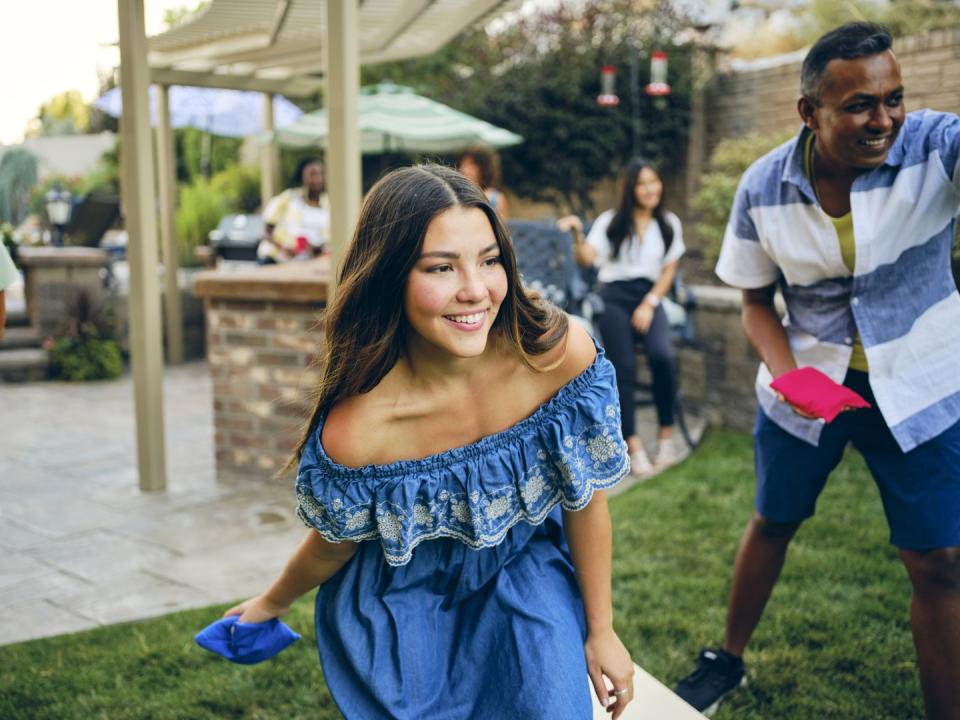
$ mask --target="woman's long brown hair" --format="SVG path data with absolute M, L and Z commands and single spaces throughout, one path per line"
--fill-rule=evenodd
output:
M 372 390 L 397 362 L 405 346 L 404 292 L 408 276 L 421 254 L 425 235 L 430 222 L 439 214 L 454 207 L 482 209 L 492 227 L 508 282 L 506 294 L 492 328 L 494 334 L 509 340 L 525 363 L 535 368 L 531 359 L 546 352 L 565 339 L 568 319 L 562 311 L 523 290 L 509 234 L 481 190 L 457 171 L 434 163 L 395 170 L 379 180 L 367 195 L 338 279 L 336 294 L 324 317 L 326 337 L 320 381 L 316 389 L 316 405 L 293 456 L 284 471 L 296 465 L 318 420 L 339 400 Z

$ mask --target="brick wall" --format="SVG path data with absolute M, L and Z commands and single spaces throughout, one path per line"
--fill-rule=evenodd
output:
M 215 443 L 218 470 L 228 473 L 255 473 L 265 476 L 280 470 L 294 450 L 302 428 L 313 408 L 310 398 L 319 378 L 318 370 L 311 368 L 321 350 L 323 341 L 321 308 L 312 304 L 213 299 L 207 304 L 207 325 L 208 361 L 213 382 Z
M 708 89 L 706 134 L 708 148 L 712 149 L 722 138 L 742 135 L 751 132 L 768 133 L 801 126 L 795 103 L 799 95 L 800 68 L 805 51 L 739 65 L 718 73 Z M 901 64 L 907 110 L 913 110 L 925 108 L 960 113 L 960 27 L 895 40 L 894 49 Z
M 313 408 L 312 397 L 320 376 L 316 368 L 323 346 L 323 311 L 326 300 L 326 259 L 246 271 L 242 273 L 213 271 L 196 276 L 193 292 L 204 298 L 207 334 L 207 358 L 213 383 L 215 447 L 217 470 L 219 477 L 250 475 L 266 480 L 282 469 L 293 452 Z

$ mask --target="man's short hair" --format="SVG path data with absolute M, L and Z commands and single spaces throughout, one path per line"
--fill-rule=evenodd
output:
M 801 94 L 819 105 L 821 85 L 827 64 L 833 59 L 853 59 L 878 54 L 890 49 L 892 45 L 892 37 L 888 29 L 880 24 L 865 22 L 850 22 L 838 27 L 822 36 L 816 41 L 804 59 L 801 72 Z

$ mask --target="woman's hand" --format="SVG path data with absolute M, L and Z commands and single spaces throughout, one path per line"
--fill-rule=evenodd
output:
M 556 222 L 556 228 L 564 232 L 572 232 L 576 238 L 582 238 L 583 226 L 581 219 L 577 216 L 572 214 L 559 218 Z
M 644 334 L 648 331 L 653 320 L 655 308 L 646 302 L 643 302 L 635 308 L 631 318 L 631 326 L 638 332 Z
M 289 606 L 282 606 L 270 601 L 264 594 L 250 599 L 231 608 L 224 613 L 224 617 L 239 615 L 239 622 L 255 624 L 262 623 L 285 614 L 290 610 Z
M 633 682 L 634 666 L 629 653 L 612 628 L 600 632 L 592 631 L 588 634 L 584 649 L 589 675 L 599 701 L 612 715 L 613 720 L 619 717 L 634 696 Z M 613 688 L 608 688 L 604 678 L 609 678 Z

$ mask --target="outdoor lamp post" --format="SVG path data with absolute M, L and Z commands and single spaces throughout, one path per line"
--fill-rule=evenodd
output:
M 46 210 L 49 221 L 56 231 L 52 239 L 52 244 L 56 246 L 63 246 L 63 227 L 68 223 L 72 212 L 71 194 L 58 185 L 54 185 L 45 195 Z

